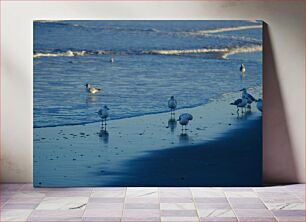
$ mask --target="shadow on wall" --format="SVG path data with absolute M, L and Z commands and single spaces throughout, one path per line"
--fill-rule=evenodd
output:
M 269 28 L 268 24 L 264 23 L 263 28 L 263 40 L 264 44 L 263 57 L 263 93 L 264 99 L 263 132 L 263 180 L 265 184 L 293 183 L 298 181 L 297 170 L 292 148 L 292 144 L 290 136 L 283 99 L 274 56 L 272 43 L 270 37 Z

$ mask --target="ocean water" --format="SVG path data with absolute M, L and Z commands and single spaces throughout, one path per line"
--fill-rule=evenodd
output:
M 110 119 L 116 119 L 168 111 L 167 104 L 168 98 L 173 95 L 178 101 L 178 108 L 193 107 L 204 104 L 227 93 L 239 91 L 243 87 L 249 88 L 262 86 L 262 21 L 257 21 L 34 21 L 34 50 L 33 54 L 34 74 L 34 127 L 41 127 L 80 124 L 99 121 L 97 111 L 105 104 L 110 108 Z M 86 82 L 103 90 L 100 94 L 88 95 L 85 89 Z M 242 81 L 239 69 L 242 62 L 246 67 L 246 75 Z M 111 56 L 115 59 L 114 63 L 109 63 Z

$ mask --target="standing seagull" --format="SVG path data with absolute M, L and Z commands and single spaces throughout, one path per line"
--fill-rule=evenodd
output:
M 258 110 L 262 112 L 262 106 L 263 108 L 262 99 L 258 99 L 257 102 L 257 104 L 256 105 Z
M 111 57 L 110 62 L 110 63 L 114 63 L 115 62 L 114 57 Z
M 189 121 L 190 121 L 194 118 L 193 117 L 191 114 L 187 113 L 184 113 L 180 115 L 178 120 L 176 121 L 180 121 L 179 122 L 182 126 L 182 130 L 183 132 L 184 128 L 186 132 L 186 125 L 188 125 Z M 185 128 L 183 127 L 185 126 Z
M 171 96 L 169 100 L 168 101 L 168 107 L 169 107 L 171 111 L 171 115 L 174 115 L 174 112 L 177 106 L 177 102 L 175 98 L 173 97 L 175 96 Z
M 239 116 L 239 108 L 242 108 L 242 113 L 244 112 L 243 109 L 247 104 L 247 100 L 244 98 L 239 99 L 235 100 L 232 104 L 231 102 L 230 105 L 235 105 L 237 108 L 237 113 Z
M 245 75 L 246 69 L 244 64 L 241 64 L 240 69 L 242 79 L 244 79 Z
M 104 104 L 103 108 L 101 108 L 98 112 L 98 114 L 102 120 L 102 128 L 106 128 L 106 121 L 109 115 L 109 110 L 108 112 L 109 108 L 105 105 Z
M 248 104 L 248 108 L 251 109 L 251 103 L 257 100 L 252 96 L 252 95 L 248 93 L 246 88 L 244 88 L 239 91 L 242 91 L 242 98 L 245 98 L 246 99 Z
M 85 86 L 86 86 L 86 89 L 88 93 L 93 94 L 97 93 L 98 92 L 102 90 L 98 88 L 96 88 L 87 83 Z
M 245 70 L 245 65 L 243 64 L 241 64 L 240 68 L 240 72 L 245 73 L 246 69 Z

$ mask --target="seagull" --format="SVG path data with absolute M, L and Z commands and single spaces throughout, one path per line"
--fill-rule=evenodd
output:
M 246 69 L 245 70 L 245 65 L 243 64 L 241 64 L 240 68 L 240 72 L 245 73 Z
M 171 111 L 171 115 L 174 114 L 174 110 L 175 110 L 177 106 L 177 102 L 175 98 L 174 99 L 174 95 L 173 97 L 172 95 L 168 101 L 168 107 L 169 107 Z
M 258 99 L 257 102 L 257 104 L 256 105 L 258 110 L 262 112 L 262 106 L 263 108 L 262 99 Z
M 251 107 L 251 103 L 255 101 L 257 101 L 252 95 L 248 93 L 246 88 L 244 88 L 239 91 L 242 91 L 242 98 L 245 98 L 247 101 L 249 110 Z
M 241 64 L 240 69 L 242 79 L 244 79 L 246 69 L 245 68 L 244 64 Z
M 110 59 L 110 63 L 114 63 L 115 61 L 113 57 Z
M 176 121 L 180 121 L 179 122 L 182 126 L 182 131 L 184 130 L 184 126 L 185 126 L 185 130 L 186 130 L 186 126 L 189 122 L 190 121 L 194 118 L 193 117 L 191 114 L 187 113 L 184 113 L 180 115 L 178 120 Z
M 239 108 L 242 108 L 242 113 L 244 112 L 243 109 L 247 104 L 247 99 L 243 98 L 235 100 L 232 104 L 231 102 L 230 105 L 235 105 L 237 108 L 237 114 L 239 114 Z
M 86 89 L 88 93 L 93 94 L 97 93 L 97 92 L 101 91 L 101 89 L 93 87 L 89 84 L 88 83 L 84 86 L 86 86 Z
M 193 116 L 191 114 L 187 113 L 184 113 L 180 115 L 183 116 L 183 117 L 188 119 L 189 121 L 192 120 L 193 120 Z
M 109 110 L 108 112 L 109 108 L 105 105 L 98 111 L 98 114 L 102 120 L 102 127 L 105 126 L 106 128 L 106 121 L 109 115 Z

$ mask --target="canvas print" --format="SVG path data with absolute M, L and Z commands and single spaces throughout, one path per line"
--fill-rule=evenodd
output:
M 38 20 L 33 22 L 34 38 L 33 42 L 34 114 L 33 130 L 34 146 L 34 187 L 111 186 L 261 186 L 262 168 L 262 115 L 263 109 L 262 86 L 262 31 L 263 22 L 256 20 L 209 20 L 205 21 L 127 20 Z

